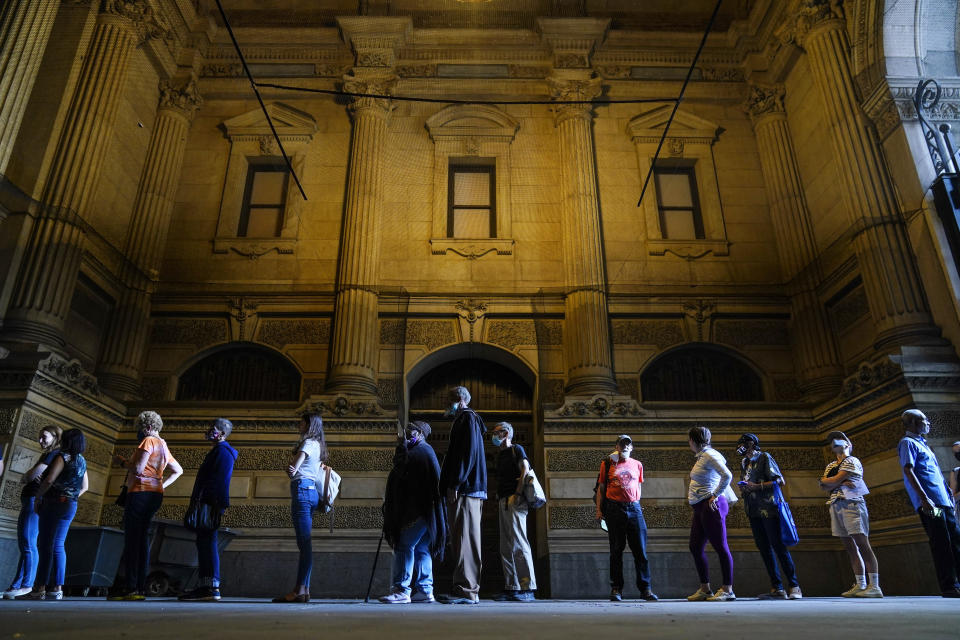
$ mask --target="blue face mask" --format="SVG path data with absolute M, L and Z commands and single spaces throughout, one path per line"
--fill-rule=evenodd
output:
M 414 436 L 406 438 L 405 440 L 407 448 L 412 448 L 418 443 L 420 439 L 418 435 L 414 435 Z
M 503 439 L 496 435 L 492 435 L 492 444 L 496 447 L 500 447 L 503 442 Z
M 445 415 L 450 416 L 456 416 L 459 411 L 459 402 L 453 402 L 450 407 L 445 413 Z

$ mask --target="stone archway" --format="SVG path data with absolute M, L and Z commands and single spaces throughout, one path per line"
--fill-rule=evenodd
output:
M 423 419 L 430 423 L 433 429 L 430 441 L 442 462 L 448 444 L 451 421 L 443 416 L 446 405 L 446 393 L 452 386 L 463 385 L 470 390 L 472 397 L 471 405 L 483 418 L 489 431 L 499 421 L 511 422 L 515 429 L 515 441 L 524 447 L 535 468 L 543 464 L 543 444 L 536 399 L 536 373 L 524 361 L 514 354 L 495 346 L 476 343 L 463 343 L 442 348 L 424 357 L 410 368 L 406 375 L 406 405 L 409 419 Z M 498 552 L 499 542 L 496 484 L 497 451 L 488 440 L 485 449 L 488 473 L 488 499 L 484 505 L 481 537 L 483 562 L 481 592 L 485 595 L 503 590 L 503 574 Z M 452 567 L 448 558 L 437 570 L 435 577 L 438 591 L 444 591 L 449 584 Z M 536 557 L 537 551 L 538 512 L 533 512 L 528 523 L 528 534 Z M 538 584 L 548 584 L 545 563 L 538 562 Z M 545 558 L 545 549 L 541 549 L 541 556 Z

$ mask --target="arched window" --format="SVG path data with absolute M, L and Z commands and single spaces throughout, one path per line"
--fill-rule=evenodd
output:
M 193 364 L 180 378 L 176 399 L 189 401 L 299 401 L 301 377 L 297 369 L 284 356 L 265 348 L 248 344 L 217 351 Z
M 660 356 L 641 375 L 641 392 L 643 401 L 699 402 L 722 401 L 739 402 L 764 400 L 762 382 L 758 374 L 744 362 L 718 348 L 701 345 L 690 345 L 674 349 Z

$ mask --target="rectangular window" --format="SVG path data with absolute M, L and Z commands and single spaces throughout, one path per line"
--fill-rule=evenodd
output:
M 496 237 L 496 217 L 495 166 L 459 165 L 451 163 L 449 168 L 448 189 L 448 213 L 447 236 L 451 238 L 483 239 Z
M 287 167 L 282 159 L 252 160 L 248 169 L 242 209 L 236 236 L 256 238 L 279 237 L 282 229 L 289 175 Z
M 658 167 L 654 170 L 661 230 L 664 239 L 705 239 L 702 217 L 697 193 L 695 172 L 693 167 Z

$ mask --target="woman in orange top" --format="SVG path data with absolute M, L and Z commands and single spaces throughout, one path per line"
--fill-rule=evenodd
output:
M 183 472 L 181 465 L 173 458 L 165 441 L 159 437 L 163 424 L 159 415 L 151 410 L 139 414 L 136 427 L 146 435 L 132 456 L 123 464 L 128 470 L 126 482 L 128 489 L 125 505 L 124 518 L 125 542 L 124 552 L 127 589 L 124 593 L 111 596 L 110 600 L 145 600 L 145 586 L 149 565 L 149 529 L 152 518 L 161 506 L 164 489 L 174 482 Z M 168 466 L 173 472 L 164 479 L 164 472 Z

